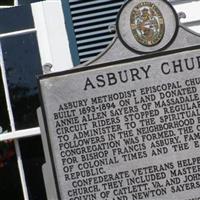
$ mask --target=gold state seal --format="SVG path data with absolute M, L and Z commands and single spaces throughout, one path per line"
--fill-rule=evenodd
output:
M 134 7 L 131 13 L 130 20 L 130 24 L 133 35 L 136 40 L 136 41 L 145 46 L 153 46 L 159 43 L 162 39 L 164 35 L 165 31 L 165 26 L 164 19 L 161 12 L 155 4 L 148 2 L 144 2 L 140 3 Z

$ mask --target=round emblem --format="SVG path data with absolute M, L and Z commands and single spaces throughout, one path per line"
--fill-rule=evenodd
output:
M 164 19 L 161 12 L 160 11 L 156 5 L 150 2 L 144 2 L 140 3 L 134 7 L 131 13 L 130 20 L 130 24 L 133 35 L 136 41 L 145 46 L 152 46 L 156 45 L 160 42 L 164 35 L 165 31 L 165 26 Z
M 179 20 L 175 10 L 169 2 L 165 0 L 128 0 L 124 5 L 120 11 L 117 20 L 117 32 L 119 39 L 125 47 L 134 52 L 138 54 L 158 52 L 167 48 L 172 44 L 176 37 L 178 32 L 179 26 Z

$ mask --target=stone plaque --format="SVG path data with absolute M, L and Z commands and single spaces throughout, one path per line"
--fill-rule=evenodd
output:
M 48 150 L 50 154 L 50 163 L 53 169 L 58 199 L 63 200 L 136 200 L 142 199 L 147 200 L 181 200 L 200 199 L 200 81 L 200 38 L 179 25 L 175 12 L 166 1 L 136 1 L 127 2 L 121 11 L 118 20 L 118 35 L 113 43 L 106 51 L 93 61 L 77 68 L 64 72 L 42 76 L 39 80 L 42 108 L 48 143 Z M 127 22 L 122 26 L 122 21 Z M 166 13 L 170 15 L 166 19 Z

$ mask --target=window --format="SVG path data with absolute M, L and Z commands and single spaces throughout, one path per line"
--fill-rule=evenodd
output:
M 1 38 L 1 44 L 6 75 L 11 104 L 14 118 L 15 126 L 16 130 L 26 129 L 36 127 L 38 126 L 37 118 L 35 110 L 39 107 L 39 103 L 37 87 L 36 75 L 42 74 L 42 70 L 40 61 L 39 57 L 39 52 L 37 44 L 36 33 L 30 33 L 22 35 L 18 35 L 11 37 Z
M 28 139 L 13 140 L 13 135 L 18 131 L 24 131 L 33 134 L 34 129 L 39 133 L 37 118 L 35 112 L 39 104 L 37 89 L 36 75 L 42 74 L 42 69 L 38 46 L 31 8 L 29 4 L 28 6 L 24 6 L 2 9 L 0 11 L 0 84 L 1 91 L 0 96 L 1 105 L 0 130 L 1 136 L 5 135 L 6 139 L 0 142 L 0 179 L 4 181 L 0 181 L 0 188 L 1 198 L 8 199 L 31 199 L 33 200 L 46 199 L 41 167 L 44 162 L 44 157 L 42 153 L 42 148 L 41 141 L 39 136 L 31 139 L 31 145 Z M 42 190 L 38 193 L 38 189 Z
M 25 5 L 8 8 L 2 8 L 0 11 L 0 98 L 0 164 L 0 180 L 4 180 L 0 182 L 0 191 L 2 199 L 29 200 L 45 200 L 46 197 L 42 172 L 42 166 L 45 162 L 44 158 L 43 151 L 36 113 L 36 109 L 39 107 L 39 103 L 36 76 L 42 73 L 44 64 L 49 62 L 57 66 L 61 66 L 60 61 L 63 65 L 66 59 L 66 55 L 70 55 L 67 51 L 64 35 L 66 35 L 66 31 L 64 25 L 64 21 L 61 4 L 57 0 L 49 3 L 38 3 L 30 5 Z M 59 28 L 54 35 L 58 34 L 59 41 L 50 38 L 46 29 L 53 29 L 57 25 Z M 51 17 L 58 19 L 58 23 L 52 23 Z M 62 67 L 53 67 L 52 71 L 61 70 Z M 55 47 L 62 48 L 62 54 Z M 66 62 L 63 66 L 71 64 L 71 58 L 70 63 Z M 54 9 L 53 13 L 46 11 Z M 47 18 L 43 22 L 43 16 Z M 25 1 L 18 1 L 24 4 Z M 44 12 L 49 16 L 47 17 Z

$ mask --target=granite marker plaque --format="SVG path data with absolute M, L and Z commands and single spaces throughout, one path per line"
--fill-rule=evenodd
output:
M 50 154 L 50 162 L 55 180 L 58 199 L 63 200 L 136 200 L 140 199 L 149 200 L 179 200 L 200 199 L 200 53 L 200 37 L 187 29 L 179 23 L 177 15 L 169 3 L 162 0 L 151 1 L 147 0 L 135 0 L 126 2 L 119 14 L 117 22 L 117 34 L 113 42 L 108 49 L 94 60 L 80 67 L 60 73 L 42 76 L 39 80 L 43 117 L 45 122 L 46 134 L 48 141 L 48 150 Z

